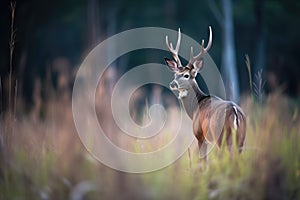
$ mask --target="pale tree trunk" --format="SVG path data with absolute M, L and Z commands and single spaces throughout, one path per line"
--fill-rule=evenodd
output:
M 238 101 L 239 97 L 239 84 L 237 76 L 236 54 L 235 52 L 234 29 L 232 11 L 232 4 L 231 0 L 222 0 L 223 20 L 222 19 L 223 37 L 223 41 L 222 64 L 222 70 L 223 78 L 225 81 L 225 85 L 227 92 L 228 96 L 227 97 L 231 100 Z
M 96 0 L 89 0 L 87 4 L 87 9 L 88 21 L 87 25 L 88 31 L 88 48 L 94 48 L 99 42 L 104 40 L 116 34 L 117 28 L 117 17 L 119 6 L 116 2 L 113 6 L 111 2 L 100 2 Z M 114 85 L 116 77 L 116 65 L 111 65 L 105 74 L 106 78 L 108 79 L 106 87 L 107 92 L 111 93 L 113 85 Z M 107 59 L 110 60 L 115 57 L 116 53 L 116 44 L 110 44 L 107 50 Z M 104 13 L 105 18 L 101 18 L 100 13 Z

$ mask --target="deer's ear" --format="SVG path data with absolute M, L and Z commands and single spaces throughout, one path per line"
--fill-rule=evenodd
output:
M 165 61 L 170 70 L 174 72 L 177 71 L 178 71 L 178 67 L 176 61 L 171 60 L 167 58 L 164 58 Z

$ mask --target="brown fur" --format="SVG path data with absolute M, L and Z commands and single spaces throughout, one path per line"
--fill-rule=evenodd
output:
M 245 115 L 240 107 L 232 102 L 219 99 L 215 97 L 208 97 L 199 102 L 199 108 L 194 112 L 193 119 L 193 128 L 194 134 L 198 141 L 199 149 L 204 142 L 211 143 L 216 143 L 220 147 L 222 143 L 223 139 L 225 139 L 226 144 L 229 150 L 232 151 L 233 138 L 234 130 L 236 134 L 236 142 L 240 153 L 242 150 L 246 134 L 246 120 Z M 234 123 L 235 124 L 234 120 L 236 120 L 236 131 Z M 236 108 L 235 112 L 234 106 Z

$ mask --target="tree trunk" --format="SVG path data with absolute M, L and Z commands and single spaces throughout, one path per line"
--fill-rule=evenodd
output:
M 232 5 L 231 0 L 222 0 L 222 6 L 224 18 L 223 21 L 223 42 L 222 63 L 222 71 L 223 77 L 225 81 L 225 86 L 227 91 L 228 99 L 236 101 L 238 101 L 239 97 L 239 85 L 237 76 L 236 59 L 235 49 L 234 36 L 234 29 L 233 22 L 232 9 Z

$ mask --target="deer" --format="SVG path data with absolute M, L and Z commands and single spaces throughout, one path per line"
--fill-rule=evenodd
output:
M 174 74 L 174 79 L 171 81 L 169 86 L 171 90 L 179 92 L 178 97 L 186 113 L 193 122 L 193 132 L 198 142 L 199 156 L 207 160 L 207 144 L 215 144 L 220 148 L 223 142 L 225 142 L 227 147 L 232 155 L 234 151 L 233 144 L 234 138 L 239 152 L 241 154 L 246 135 L 246 118 L 242 109 L 235 102 L 225 100 L 213 95 L 207 95 L 199 87 L 195 78 L 203 67 L 204 63 L 204 55 L 208 52 L 212 45 L 212 30 L 209 25 L 209 40 L 207 46 L 204 48 L 204 40 L 202 40 L 201 49 L 200 53 L 194 57 L 193 48 L 191 46 L 189 63 L 185 66 L 182 65 L 178 54 L 181 41 L 181 33 L 179 27 L 177 43 L 175 49 L 173 46 L 168 40 L 168 36 L 166 34 L 166 45 L 174 60 L 164 58 L 166 64 Z

